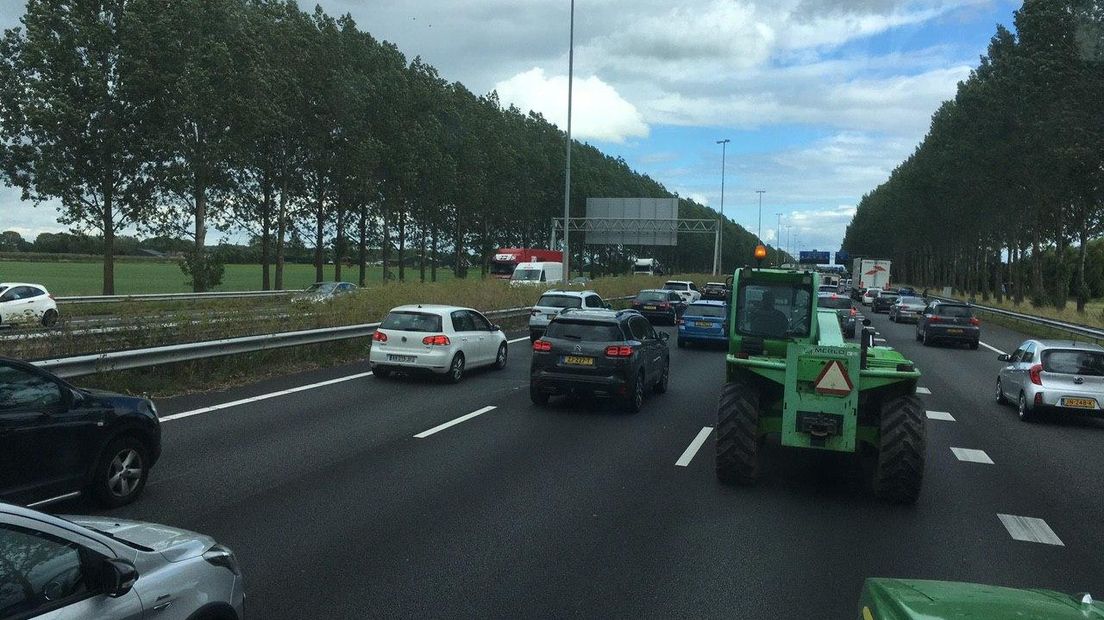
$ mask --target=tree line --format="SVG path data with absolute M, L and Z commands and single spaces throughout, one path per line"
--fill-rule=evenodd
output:
M 887 181 L 861 199 L 842 246 L 853 255 L 893 258 L 894 280 L 925 285 L 948 285 L 986 298 L 1010 295 L 1017 304 L 1027 297 L 1036 305 L 1050 303 L 1063 309 L 1072 293 L 1081 312 L 1092 295 L 1104 294 L 1104 284 L 1090 258 L 1101 255 L 1090 242 L 1104 227 L 1104 4 L 1096 0 L 1027 0 L 1014 15 L 1015 33 L 999 25 L 978 67 L 959 85 L 954 99 L 943 103 L 932 117 L 930 131 L 912 155 L 895 169 Z
M 565 134 L 538 114 L 502 105 L 495 93 L 476 95 L 459 82 L 448 82 L 418 56 L 408 61 L 396 46 L 359 29 L 349 14 L 335 18 L 316 8 L 310 14 L 284 0 L 28 0 L 21 27 L 6 31 L 0 43 L 0 174 L 30 202 L 57 201 L 60 222 L 103 238 L 103 293 L 114 293 L 113 259 L 121 230 L 189 240 L 181 266 L 196 291 L 208 290 L 221 279 L 221 262 L 206 246 L 210 230 L 241 233 L 259 239 L 262 288 L 283 288 L 283 267 L 292 235 L 302 234 L 313 248 L 316 277 L 322 281 L 326 255 L 334 259 L 334 279 L 342 279 L 342 259 L 354 258 L 363 285 L 369 248 L 380 248 L 386 279 L 392 263 L 403 280 L 410 255 L 417 257 L 418 277 L 434 279 L 443 254 L 460 278 L 476 267 L 485 275 L 496 246 L 546 246 L 552 217 L 562 214 Z M 571 215 L 584 216 L 585 197 L 673 197 L 663 185 L 588 144 L 573 143 Z M 711 267 L 712 238 L 684 235 L 671 258 L 686 269 Z M 726 221 L 724 254 L 726 266 L 745 261 L 755 243 L 754 235 Z M 623 261 L 635 248 L 586 246 L 572 243 L 574 265 Z M 680 217 L 718 218 L 714 210 L 680 199 Z

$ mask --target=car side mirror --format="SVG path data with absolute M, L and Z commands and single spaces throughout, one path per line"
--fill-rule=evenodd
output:
M 862 322 L 863 326 L 870 326 L 872 322 L 870 318 L 864 318 Z
M 494 332 L 501 331 L 501 326 L 497 324 L 492 324 L 490 327 L 490 331 Z
M 1011 356 L 1008 354 L 1001 354 L 996 357 L 1000 361 L 1007 362 L 1011 360 Z
M 612 309 L 612 304 L 608 302 L 607 302 L 603 304 L 604 308 L 608 309 Z
M 139 576 L 135 566 L 129 561 L 115 558 L 104 559 L 100 571 L 100 583 L 103 593 L 113 598 L 117 598 L 125 595 L 132 589 Z
M 659 339 L 662 341 L 666 342 L 669 340 L 670 336 L 668 333 L 664 332 L 659 332 Z

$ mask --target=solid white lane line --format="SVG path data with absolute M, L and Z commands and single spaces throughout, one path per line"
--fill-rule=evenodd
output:
M 925 387 L 918 387 L 916 388 L 916 392 L 917 394 L 926 395 L 930 395 L 931 393 L 930 389 Z
M 688 466 L 696 454 L 707 439 L 713 429 L 712 427 L 703 427 L 699 432 L 676 462 L 676 466 L 680 466 L 684 467 Z
M 952 447 L 950 449 L 957 459 L 964 462 L 968 462 L 986 464 L 994 464 L 991 458 L 983 450 Z
M 65 494 L 31 503 L 26 505 L 29 508 L 35 508 L 67 499 L 79 496 L 82 492 L 78 491 L 74 491 Z
M 986 343 L 978 341 L 980 345 L 992 351 L 1002 355 L 1007 353 L 1003 351 Z
M 1003 514 L 997 514 L 998 517 L 1012 538 L 1016 540 L 1061 546 L 1065 545 L 1043 519 Z
M 416 438 L 424 438 L 487 412 L 496 409 L 496 406 L 487 406 L 422 432 L 413 436 Z
M 951 414 L 947 412 L 935 411 L 926 411 L 927 418 L 932 420 L 955 421 L 955 418 Z
M 507 343 L 514 343 L 526 340 L 529 340 L 529 336 L 524 336 L 526 337 L 523 337 L 507 340 Z
M 160 422 L 166 422 L 250 403 L 326 386 L 370 376 L 372 372 L 368 371 L 334 379 L 287 389 L 242 399 L 160 417 Z
M 884 343 L 888 341 L 884 338 L 875 338 L 872 340 L 876 343 L 880 343 L 878 342 Z

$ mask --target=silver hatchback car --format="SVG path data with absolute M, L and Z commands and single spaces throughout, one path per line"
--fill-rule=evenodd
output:
M 1015 402 L 1020 418 L 1025 421 L 1032 421 L 1045 411 L 1098 416 L 1104 414 L 1104 348 L 1094 344 L 1064 340 L 1026 340 L 1011 354 L 1003 354 L 997 357 L 1008 364 L 999 371 L 996 383 L 996 400 L 1000 403 Z
M 48 620 L 96 618 L 105 620 L 145 618 L 170 619 L 240 620 L 245 598 L 242 575 L 233 552 L 209 537 L 163 525 L 101 517 L 58 517 L 0 502 L 0 618 L 37 618 Z

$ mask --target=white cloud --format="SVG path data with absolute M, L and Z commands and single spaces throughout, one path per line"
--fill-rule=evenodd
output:
M 592 74 L 588 77 L 573 80 L 572 97 L 572 133 L 574 137 L 620 143 L 631 137 L 641 138 L 649 136 L 649 128 L 637 108 L 623 97 L 611 86 Z M 561 128 L 566 127 L 567 108 L 567 77 L 561 75 L 547 76 L 542 68 L 536 67 L 495 84 L 495 88 L 504 104 L 512 104 L 524 111 L 532 110 L 540 113 Z
M 685 197 L 696 202 L 701 205 L 705 206 L 709 206 L 710 202 L 708 197 L 706 194 L 699 192 L 691 192 L 684 195 Z
M 790 225 L 795 233 L 799 249 L 834 251 L 839 248 L 847 226 L 850 222 L 855 213 L 856 208 L 852 205 L 841 205 L 830 209 L 817 209 L 793 211 L 783 220 Z

